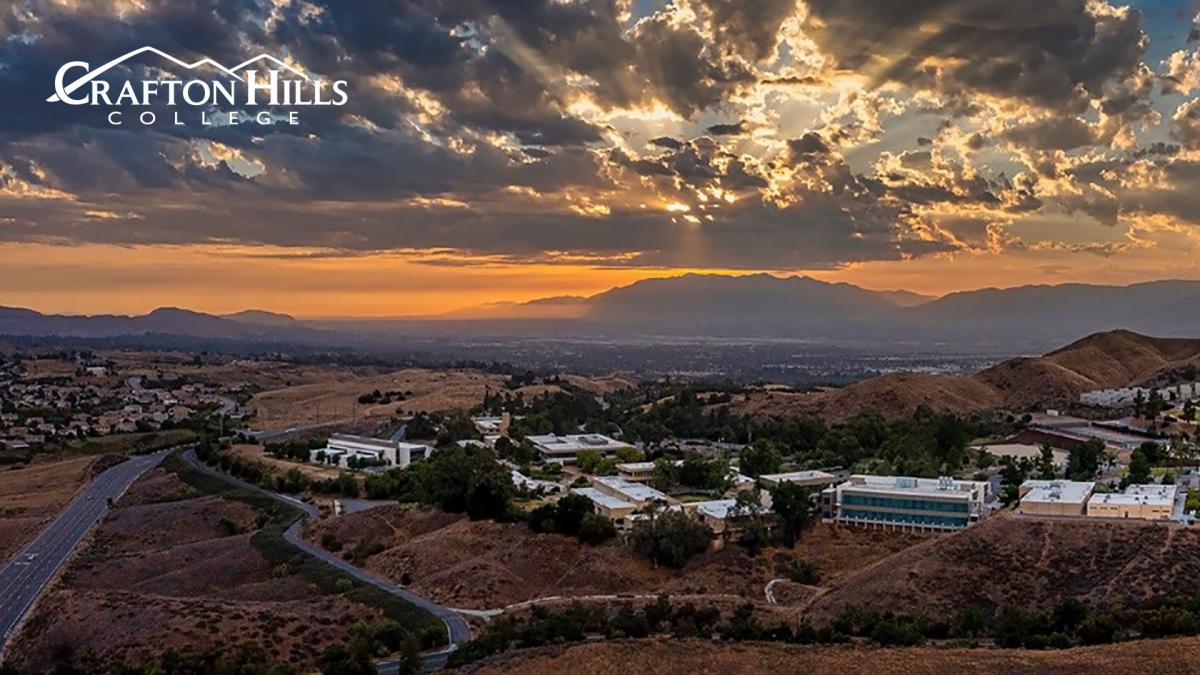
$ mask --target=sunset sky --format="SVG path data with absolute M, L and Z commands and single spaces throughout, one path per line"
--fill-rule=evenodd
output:
M 1077 281 L 1120 284 L 1162 278 L 1200 278 L 1200 24 L 1189 0 L 1112 4 L 1098 0 L 357 0 L 353 2 L 290 0 L 19 0 L 0 22 L 0 304 L 56 312 L 142 312 L 165 304 L 221 313 L 252 307 L 312 316 L 435 314 L 484 303 L 596 292 L 643 278 L 693 271 L 772 272 L 931 294 L 982 287 Z M 59 66 L 69 61 L 104 62 L 146 44 L 186 59 L 235 63 L 268 52 L 317 77 L 349 82 L 347 106 L 305 111 L 300 126 L 109 125 L 98 110 L 46 102 Z M 113 70 L 118 78 L 147 78 L 165 65 L 151 56 Z

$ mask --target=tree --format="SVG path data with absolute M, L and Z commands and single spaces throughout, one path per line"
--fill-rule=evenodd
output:
M 770 490 L 772 508 L 778 516 L 781 522 L 782 531 L 789 546 L 794 546 L 803 530 L 811 520 L 812 516 L 811 493 L 809 489 L 790 482 L 782 482 Z
M 680 511 L 666 511 L 659 513 L 651 513 L 651 518 L 637 522 L 630 535 L 630 545 L 640 554 L 649 558 L 657 565 L 680 568 L 693 558 L 706 550 L 712 538 L 712 534 L 708 527 Z
M 616 530 L 611 520 L 595 513 L 588 513 L 583 517 L 578 534 L 579 540 L 585 544 L 598 545 L 616 536 Z
M 1197 410 L 1195 402 L 1189 398 L 1184 404 L 1182 408 L 1182 415 L 1183 419 L 1189 422 L 1194 422 L 1196 419 L 1196 414 Z
M 771 441 L 763 439 L 742 450 L 739 459 L 739 471 L 743 474 L 753 478 L 763 475 L 777 472 L 782 464 L 782 456 Z
M 1026 479 L 1027 473 L 1019 463 L 1015 462 L 1011 456 L 1003 456 L 1001 460 L 1001 473 L 1002 499 L 1006 505 L 1014 503 L 1019 499 L 1019 487 Z
M 1069 451 L 1068 464 L 1068 477 L 1073 480 L 1082 481 L 1087 481 L 1093 478 L 1099 469 L 1105 450 L 1104 442 L 1094 439 L 1077 445 Z
M 1150 482 L 1151 466 L 1145 454 L 1140 448 L 1132 452 L 1128 472 L 1127 479 L 1130 484 L 1146 484 Z
M 1054 458 L 1053 449 L 1047 442 L 1040 447 L 1040 455 L 1038 464 L 1039 478 L 1046 480 L 1051 480 L 1055 478 L 1057 473 Z
M 766 544 L 768 534 L 766 525 L 763 521 L 763 513 L 760 490 L 756 487 L 752 490 L 745 490 L 738 493 L 735 498 L 735 504 L 728 514 L 730 520 L 738 522 L 741 530 L 738 543 L 746 549 L 751 556 L 756 556 Z

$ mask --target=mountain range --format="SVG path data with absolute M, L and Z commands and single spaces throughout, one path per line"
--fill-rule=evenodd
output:
M 174 308 L 161 308 L 144 315 L 49 315 L 26 309 L 0 307 L 0 335 L 88 337 L 168 335 L 239 340 L 265 340 L 328 345 L 360 344 L 411 336 L 595 338 L 682 336 L 876 342 L 1038 345 L 1061 344 L 1097 332 L 1121 328 L 1159 336 L 1200 336 L 1200 281 L 1167 280 L 1120 286 L 1080 284 L 1044 285 L 956 292 L 937 299 L 901 291 L 874 291 L 843 283 L 829 283 L 802 276 L 780 277 L 763 274 L 736 276 L 689 274 L 675 277 L 645 280 L 587 297 L 552 297 L 524 303 L 502 303 L 430 317 L 300 320 L 284 314 L 252 310 L 221 316 Z

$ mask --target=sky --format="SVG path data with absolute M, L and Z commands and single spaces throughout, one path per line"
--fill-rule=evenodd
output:
M 255 307 L 305 316 L 430 315 L 488 303 L 597 292 L 641 279 L 690 272 L 801 274 L 878 289 L 937 294 L 980 287 L 1073 282 L 1124 284 L 1155 279 L 1200 277 L 1200 20 L 1191 0 L 1115 3 L 1096 0 L 330 0 L 16 0 L 0 16 L 0 304 L 71 313 L 136 313 L 167 305 L 221 313 Z M 112 125 L 97 108 L 48 102 L 59 67 L 72 60 L 100 64 L 145 44 L 185 60 L 235 64 L 265 52 L 314 78 L 347 82 L 346 105 L 304 109 L 299 124 L 201 124 L 198 115 L 228 113 L 219 104 L 184 109 L 186 125 L 169 124 L 166 108 L 118 106 L 132 120 L 145 108 L 161 113 L 157 123 Z M 146 53 L 106 73 L 113 82 L 182 75 L 173 65 Z

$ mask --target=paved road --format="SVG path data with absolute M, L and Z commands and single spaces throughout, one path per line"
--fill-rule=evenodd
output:
M 76 546 L 108 510 L 110 499 L 114 501 L 121 496 L 130 485 L 147 470 L 157 465 L 171 450 L 165 450 L 156 453 L 132 458 L 103 472 L 63 510 L 59 516 L 29 544 L 20 551 L 0 569 L 0 653 L 35 601 L 71 555 Z
M 423 664 L 428 670 L 444 667 L 451 651 L 459 645 L 471 639 L 471 630 L 465 619 L 459 614 L 430 600 L 398 586 L 348 562 L 319 546 L 304 539 L 300 533 L 305 521 L 315 520 L 320 514 L 316 507 L 290 496 L 269 491 L 204 465 L 195 455 L 192 449 L 183 453 L 184 459 L 196 469 L 226 481 L 257 492 L 304 511 L 305 519 L 297 521 L 285 531 L 284 536 L 286 540 L 311 555 L 359 580 L 377 587 L 433 614 L 446 625 L 450 645 L 442 651 L 425 655 L 422 659 Z M 398 664 L 394 662 L 385 662 L 377 665 L 380 673 L 398 672 Z

